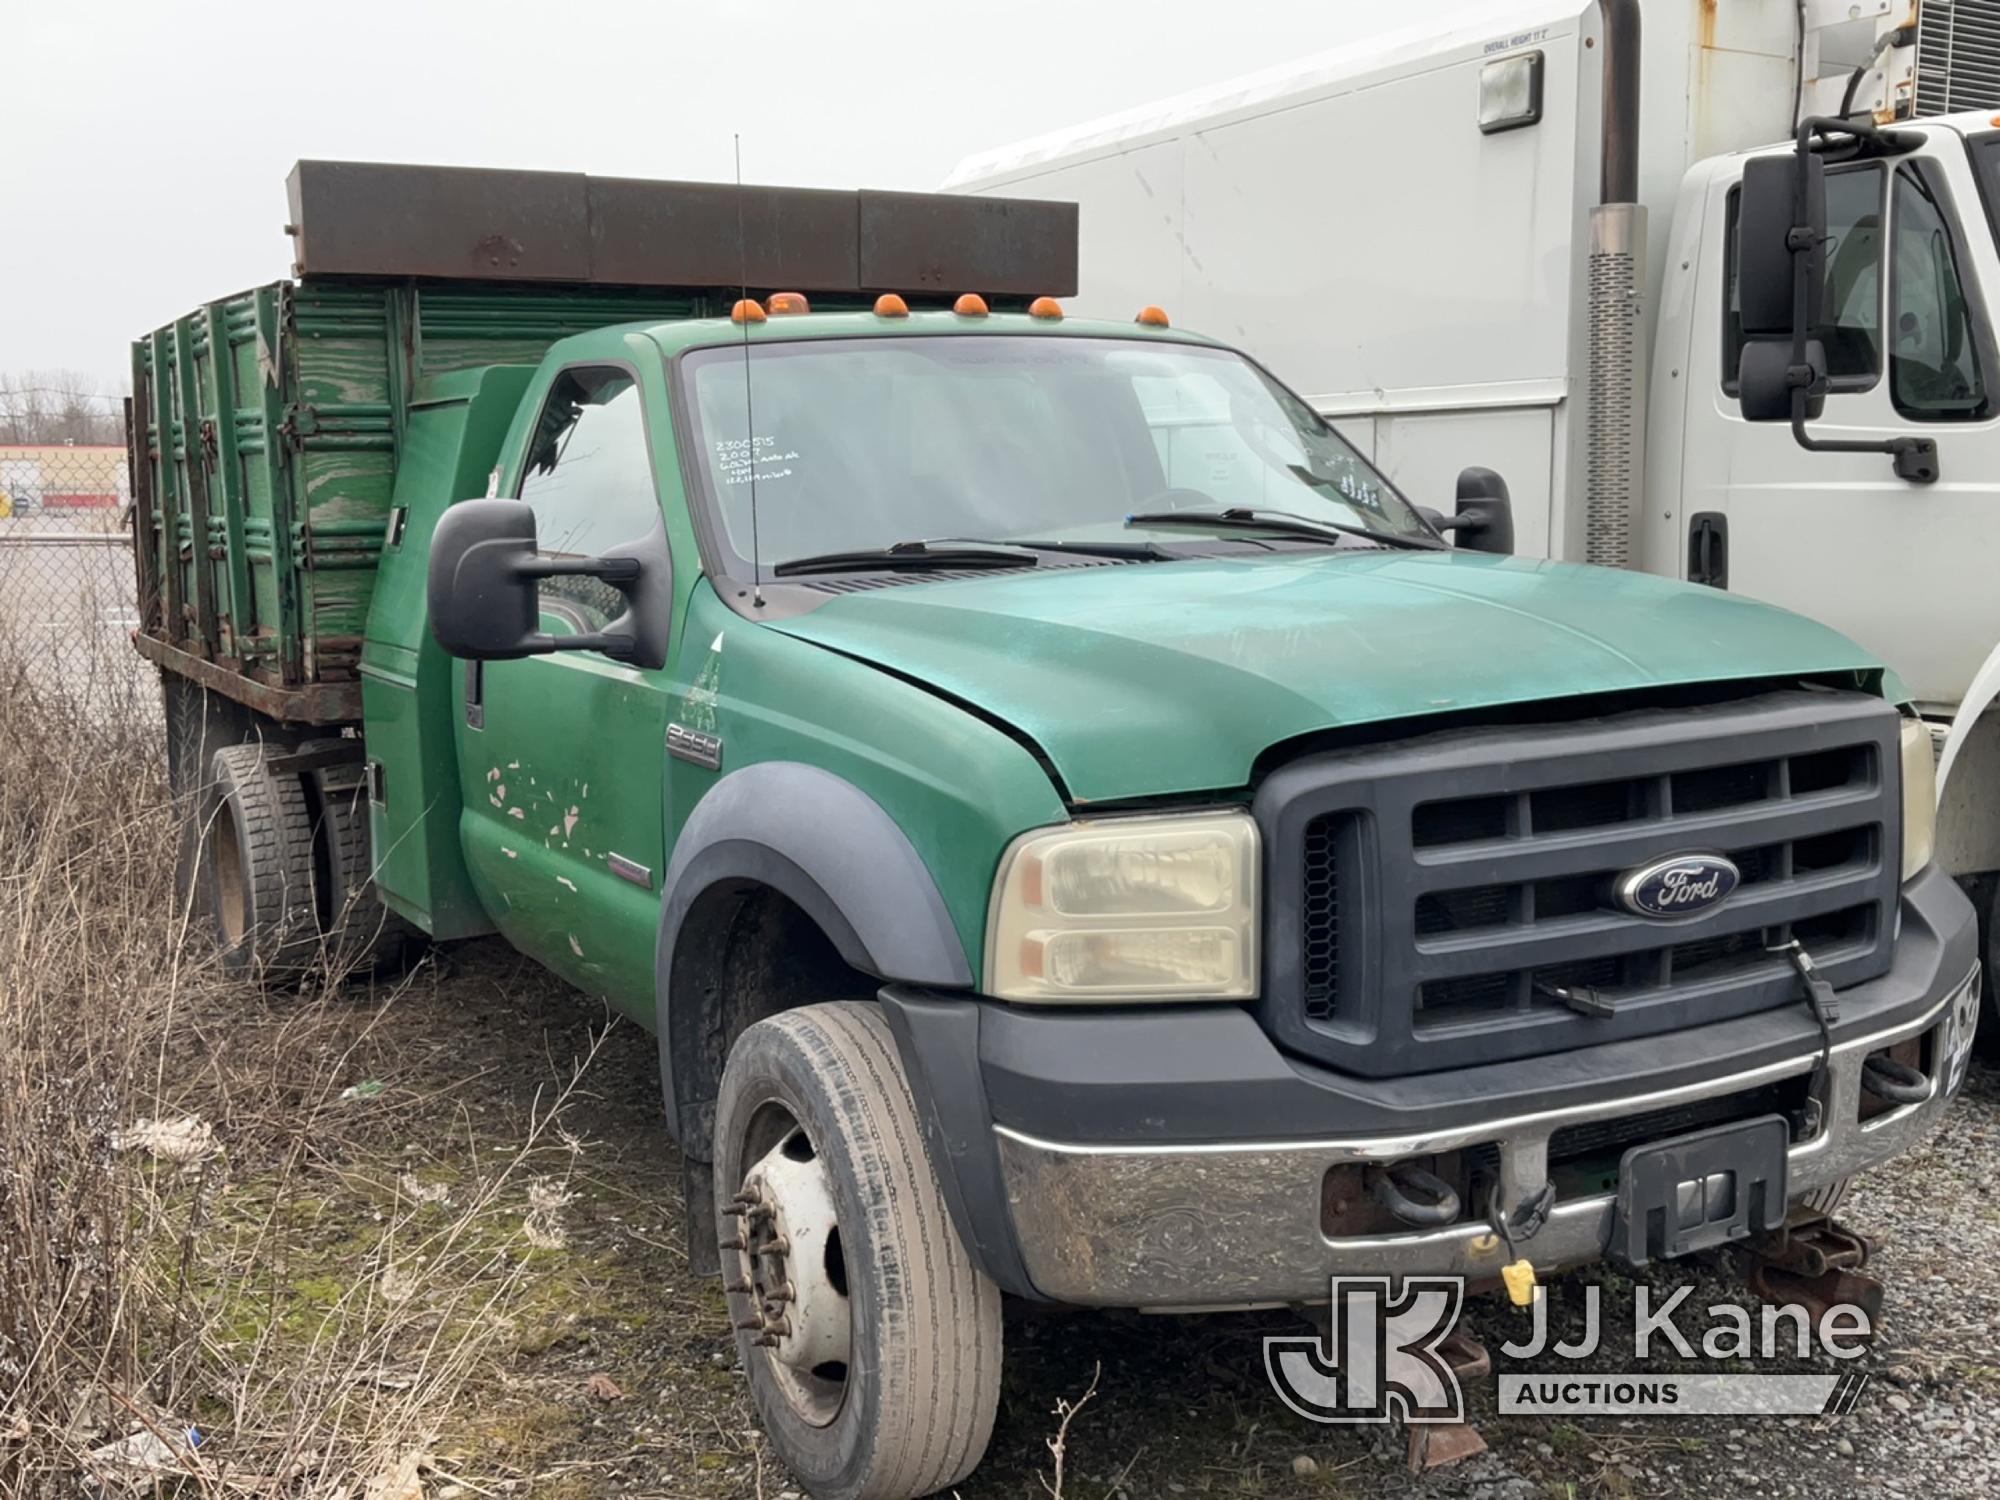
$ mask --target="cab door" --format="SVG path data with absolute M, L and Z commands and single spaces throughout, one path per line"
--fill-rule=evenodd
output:
M 667 671 L 636 667 L 587 649 L 516 660 L 460 663 L 463 701 L 457 731 L 464 808 L 461 836 L 475 885 L 503 934 L 515 946 L 586 990 L 649 1022 L 653 1003 L 652 970 L 664 849 L 662 751 L 668 714 Z M 636 368 L 616 363 L 583 363 L 543 372 L 528 394 L 532 425 L 517 424 L 503 472 L 507 491 L 533 508 L 540 552 L 588 557 L 639 543 L 644 567 L 671 568 L 647 420 L 664 393 L 646 390 Z M 560 635 L 599 631 L 623 608 L 622 595 L 598 580 L 566 577 L 540 583 L 541 630 Z
M 1826 296 L 1821 333 L 1828 352 L 1830 390 L 1814 436 L 1859 439 L 1928 435 L 1938 444 L 1941 478 L 1927 486 L 1897 478 L 1888 454 L 1807 452 L 1784 423 L 1746 424 L 1736 407 L 1735 367 L 1742 340 L 1735 283 L 1738 185 L 1722 179 L 1712 188 L 1705 221 L 1723 230 L 1705 242 L 1692 348 L 1718 350 L 1720 358 L 1692 359 L 1683 457 L 1681 574 L 1794 609 L 1847 633 L 1896 668 L 1920 703 L 1942 708 L 1955 703 L 2000 634 L 2000 594 L 1990 583 L 2000 542 L 2000 386 L 1989 311 L 2000 294 L 2000 262 L 1966 141 L 1940 126 L 1914 154 L 1829 168 Z

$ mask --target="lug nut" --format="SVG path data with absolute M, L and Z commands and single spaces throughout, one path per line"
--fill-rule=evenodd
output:
M 782 1256 L 790 1251 L 790 1241 L 785 1235 L 776 1235 L 762 1247 L 761 1253 L 768 1256 Z
M 765 1326 L 765 1320 L 759 1316 L 736 1321 L 731 1325 L 736 1329 L 746 1331 L 753 1331 L 762 1330 Z
M 731 1294 L 751 1294 L 754 1290 L 752 1285 L 747 1279 L 740 1279 L 736 1281 L 725 1284 L 725 1292 Z
M 727 1251 L 743 1251 L 746 1247 L 745 1241 L 738 1236 L 720 1241 L 720 1249 Z

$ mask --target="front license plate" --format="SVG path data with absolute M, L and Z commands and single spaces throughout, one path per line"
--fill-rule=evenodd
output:
M 1713 1127 L 1652 1145 L 1631 1148 L 1622 1158 L 1611 1254 L 1629 1265 L 1642 1265 L 1655 1258 L 1677 1258 L 1783 1225 L 1787 1211 L 1789 1122 L 1779 1114 L 1739 1123 Z

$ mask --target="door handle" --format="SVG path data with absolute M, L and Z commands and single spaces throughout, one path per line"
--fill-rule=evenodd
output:
M 1689 582 L 1727 590 L 1728 579 L 1727 516 L 1719 512 L 1697 513 L 1690 521 L 1686 578 Z

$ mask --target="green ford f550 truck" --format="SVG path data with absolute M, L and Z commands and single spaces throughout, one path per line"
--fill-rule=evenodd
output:
M 296 279 L 215 302 L 136 344 L 131 424 L 144 654 L 162 668 L 174 785 L 194 805 L 185 867 L 230 963 L 283 975 L 330 941 L 348 958 L 490 932 L 657 1031 L 668 1124 L 685 1157 L 696 1262 L 721 1269 L 755 1399 L 778 1453 L 819 1496 L 912 1496 L 951 1484 L 979 1461 L 1000 1390 L 1001 1296 L 1150 1309 L 1326 1303 L 1331 1275 L 1432 1273 L 1495 1286 L 1507 1264 L 1637 1263 L 1749 1236 L 1812 1236 L 1854 1175 L 1919 1143 L 1962 1079 L 1978 996 L 1973 911 L 1932 863 L 1932 742 L 1883 668 L 1839 634 L 1738 596 L 1635 574 L 1512 558 L 1505 484 L 1469 469 L 1450 518 L 1423 511 L 1252 359 L 1144 311 L 1135 323 L 1078 323 L 1043 296 L 1074 288 L 1075 212 L 1069 205 L 304 163 L 291 180 Z

